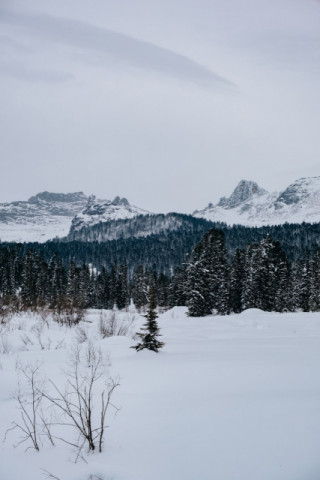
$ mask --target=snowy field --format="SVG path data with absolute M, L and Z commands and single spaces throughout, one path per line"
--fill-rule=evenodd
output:
M 177 307 L 159 316 L 159 323 L 166 347 L 158 354 L 147 351 L 137 352 L 129 347 L 135 343 L 130 336 L 102 338 L 99 331 L 100 313 L 92 310 L 80 328 L 70 328 L 29 315 L 13 317 L 8 325 L 1 325 L 0 358 L 0 425 L 2 439 L 13 422 L 22 422 L 16 399 L 18 377 L 21 382 L 21 396 L 28 391 L 21 370 L 33 365 L 39 365 L 39 375 L 47 381 L 45 389 L 49 389 L 49 378 L 62 389 L 66 381 L 66 370 L 76 344 L 85 352 L 89 343 L 109 357 L 105 364 L 111 376 L 120 378 L 120 384 L 111 400 L 121 410 L 109 410 L 103 453 L 87 454 L 85 450 L 82 459 L 75 463 L 76 453 L 74 447 L 56 439 L 53 447 L 45 436 L 39 438 L 43 444 L 37 453 L 27 441 L 16 448 L 22 433 L 17 429 L 8 432 L 6 441 L 0 444 L 0 480 L 38 480 L 48 478 L 66 480 L 320 480 L 320 313 L 272 314 L 254 310 L 227 317 L 187 318 L 185 309 Z M 59 434 L 72 443 L 75 437 L 73 430 L 58 426 Z M 140 328 L 142 321 L 136 313 L 133 332 Z M 132 320 L 133 312 L 119 314 L 122 319 Z
M 21 222 L 13 223 L 15 222 L 0 222 L 0 240 L 3 242 L 37 242 L 42 243 L 55 238 L 58 236 L 60 238 L 68 235 L 71 225 L 72 217 L 57 216 L 51 215 L 46 217 L 44 216 L 37 221 L 34 218 L 30 221 L 25 220 Z

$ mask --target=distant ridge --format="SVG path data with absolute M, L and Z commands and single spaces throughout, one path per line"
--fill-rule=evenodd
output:
M 87 205 L 80 213 L 76 215 L 72 221 L 70 232 L 70 236 L 75 236 L 76 232 L 93 226 L 100 223 L 105 223 L 111 221 L 129 219 L 133 218 L 139 215 L 148 215 L 151 213 L 135 206 L 132 206 L 126 198 L 115 197 L 113 201 L 107 200 L 99 200 L 93 195 L 89 197 Z
M 30 197 L 28 201 L 19 201 L 0 204 L 0 241 L 29 242 L 43 242 L 57 237 L 65 240 L 104 241 L 109 239 L 126 238 L 152 235 L 161 232 L 176 230 L 190 223 L 188 216 L 179 213 L 161 214 L 154 214 L 131 204 L 127 199 L 117 196 L 112 200 L 100 200 L 92 195 L 88 197 L 82 192 L 66 193 L 55 193 L 44 191 Z M 216 205 L 210 203 L 205 209 L 193 211 L 193 217 L 216 223 L 224 223 L 228 225 L 256 226 L 279 225 L 286 223 L 320 223 L 320 177 L 299 178 L 282 192 L 270 193 L 253 181 L 241 180 L 229 197 L 222 197 Z
M 305 222 L 312 223 L 316 223 L 320 222 L 320 177 L 311 177 L 298 179 L 290 185 L 282 192 L 269 193 L 254 182 L 245 180 L 241 180 L 229 198 L 222 197 L 216 206 L 211 203 L 204 209 L 193 213 L 194 216 L 216 222 L 223 222 L 229 225 L 239 224 L 246 226 L 280 225 L 284 223 L 301 223 Z
M 72 220 L 77 213 L 81 212 L 87 203 L 88 199 L 86 195 L 82 192 L 70 193 L 53 193 L 45 191 L 34 196 L 30 197 L 28 201 L 19 201 L 0 204 L 0 241 L 30 242 L 44 242 L 57 236 L 61 237 L 68 234 Z

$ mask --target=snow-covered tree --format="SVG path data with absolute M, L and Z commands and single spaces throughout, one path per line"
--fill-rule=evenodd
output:
M 156 320 L 158 317 L 156 310 L 156 305 L 154 292 L 151 287 L 149 294 L 149 299 L 147 311 L 146 316 L 145 314 L 146 321 L 142 329 L 143 331 L 137 334 L 141 341 L 136 345 L 130 348 L 134 348 L 138 351 L 145 349 L 157 352 L 164 346 L 164 343 L 158 340 L 159 335 L 160 336 L 158 324 Z
M 190 264 L 187 270 L 187 279 L 186 296 L 187 304 L 190 316 L 202 316 L 210 314 L 214 311 L 220 314 L 224 314 L 228 313 L 229 305 L 228 269 L 227 254 L 225 247 L 225 237 L 222 231 L 212 229 L 206 233 L 199 244 L 195 247 L 194 251 L 193 260 Z

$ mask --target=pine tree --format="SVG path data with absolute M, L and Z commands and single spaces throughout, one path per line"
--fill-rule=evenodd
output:
M 180 266 L 176 268 L 173 276 L 170 283 L 169 288 L 168 298 L 169 306 L 173 307 L 174 306 L 186 306 L 187 302 L 186 296 L 187 288 L 187 272 L 189 265 L 190 261 L 190 257 L 191 256 L 187 255 L 184 263 Z
M 291 272 L 288 260 L 278 241 L 274 243 L 268 234 L 259 244 L 253 244 L 248 246 L 245 253 L 244 272 L 242 298 L 242 305 L 243 309 L 252 308 L 259 308 L 265 311 L 277 311 L 281 312 L 292 309 L 291 294 L 290 290 L 291 286 Z
M 126 264 L 119 266 L 118 271 L 116 287 L 115 294 L 115 299 L 116 305 L 118 309 L 122 309 L 129 305 L 128 296 L 129 298 L 128 291 L 127 268 Z
M 135 306 L 138 310 L 148 304 L 148 293 L 146 276 L 144 268 L 141 264 L 136 269 L 133 275 L 132 284 L 132 299 Z
M 109 296 L 109 287 L 108 276 L 105 267 L 103 266 L 100 273 L 97 275 L 95 285 L 95 300 L 94 302 L 95 308 L 99 309 L 108 308 Z
M 169 298 L 169 278 L 165 275 L 162 273 L 158 276 L 157 281 L 157 286 L 156 290 L 157 294 L 157 303 L 159 307 L 168 307 L 169 303 L 168 296 Z
M 306 258 L 304 262 L 298 260 L 295 267 L 294 288 L 294 294 L 295 308 L 300 309 L 305 312 L 308 312 L 310 309 L 309 303 L 310 299 L 311 287 L 311 274 L 310 255 L 308 251 Z
M 313 256 L 311 272 L 310 283 L 310 296 L 309 305 L 311 311 L 320 311 L 320 250 L 317 250 Z
M 279 312 L 292 311 L 292 276 L 291 271 L 290 264 L 287 257 L 282 248 L 279 242 L 275 242 L 274 254 L 277 259 L 274 283 L 275 281 L 275 295 L 273 303 L 273 309 Z
M 109 307 L 112 310 L 116 302 L 117 281 L 118 275 L 118 266 L 116 261 L 112 266 L 111 273 L 110 272 L 109 291 L 110 293 L 109 302 L 110 300 Z
M 212 314 L 210 296 L 210 284 L 209 273 L 205 266 L 204 259 L 200 259 L 191 263 L 188 269 L 188 277 L 186 295 L 188 311 L 188 315 L 193 317 L 204 316 Z
M 243 308 L 242 298 L 244 286 L 244 274 L 245 256 L 243 250 L 237 249 L 232 259 L 231 267 L 230 272 L 230 291 L 229 296 L 230 306 L 231 312 L 238 313 L 242 312 Z
M 23 262 L 22 276 L 21 293 L 21 297 L 25 308 L 29 308 L 33 309 L 36 307 L 36 303 L 37 298 L 36 293 L 37 277 L 36 254 L 35 252 L 29 249 L 24 257 Z
M 201 241 L 194 249 L 194 257 L 187 270 L 187 285 L 186 296 L 189 316 L 204 316 L 215 312 L 219 314 L 225 314 L 229 313 L 229 299 L 228 272 L 227 253 L 225 247 L 225 237 L 222 231 L 212 229 L 205 234 Z
M 151 287 L 149 294 L 149 299 L 147 312 L 145 318 L 147 319 L 142 329 L 145 332 L 137 333 L 137 335 L 141 340 L 141 342 L 130 348 L 134 348 L 138 351 L 146 349 L 157 352 L 164 346 L 164 343 L 158 340 L 159 335 L 159 328 L 156 320 L 158 316 L 156 312 L 156 305 L 154 292 Z
M 56 308 L 60 309 L 63 302 L 63 298 L 65 291 L 66 284 L 65 273 L 62 263 L 61 259 L 55 254 L 53 254 L 49 262 L 48 268 L 49 282 L 48 297 L 50 308 Z

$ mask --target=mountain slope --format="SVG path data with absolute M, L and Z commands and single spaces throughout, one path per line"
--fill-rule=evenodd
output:
M 80 228 L 71 228 L 70 232 L 65 240 L 70 241 L 97 242 L 103 242 L 121 239 L 147 237 L 151 235 L 155 235 L 166 234 L 177 231 L 186 233 L 198 232 L 200 228 L 203 233 L 213 225 L 201 218 L 202 222 L 192 216 L 176 213 L 170 213 L 168 214 L 161 214 L 137 215 L 132 218 L 123 218 L 96 223 L 92 225 L 85 225 Z
M 210 204 L 204 209 L 200 211 L 196 211 L 192 214 L 198 218 L 204 218 L 211 221 L 218 222 L 224 222 L 229 225 L 238 224 L 246 226 L 278 225 L 286 223 L 320 222 L 320 177 L 310 177 L 297 180 L 281 193 L 270 193 L 260 187 L 254 182 L 242 180 L 229 198 L 222 197 L 216 205 Z
M 100 223 L 104 223 L 117 220 L 131 219 L 139 215 L 148 215 L 151 213 L 139 208 L 131 205 L 126 198 L 116 197 L 113 201 L 107 200 L 97 200 L 94 196 L 90 196 L 87 205 L 81 213 L 79 213 L 73 218 L 69 236 L 75 239 L 77 233 L 83 230 L 94 226 Z
M 180 214 L 154 214 L 130 204 L 126 198 L 117 197 L 113 200 L 99 200 L 92 196 L 88 198 L 81 192 L 65 194 L 42 192 L 25 201 L 0 204 L 0 241 L 29 242 L 42 242 L 58 237 L 68 241 L 96 241 L 101 242 L 123 238 L 138 238 L 170 231 L 177 231 L 184 226 L 188 231 L 188 215 Z M 297 180 L 280 193 L 269 193 L 255 182 L 242 180 L 228 199 L 223 196 L 216 205 L 210 203 L 205 209 L 193 212 L 193 217 L 211 222 L 232 225 L 254 226 L 281 225 L 287 222 L 299 224 L 304 222 L 313 223 L 320 223 L 320 177 L 310 177 Z
M 72 220 L 76 214 L 83 210 L 88 200 L 86 196 L 81 192 L 63 194 L 46 192 L 42 192 L 32 197 L 27 201 L 21 201 L 0 204 L 0 241 L 13 241 L 17 242 L 36 241 L 43 242 L 58 236 L 63 236 L 67 234 L 70 228 Z

